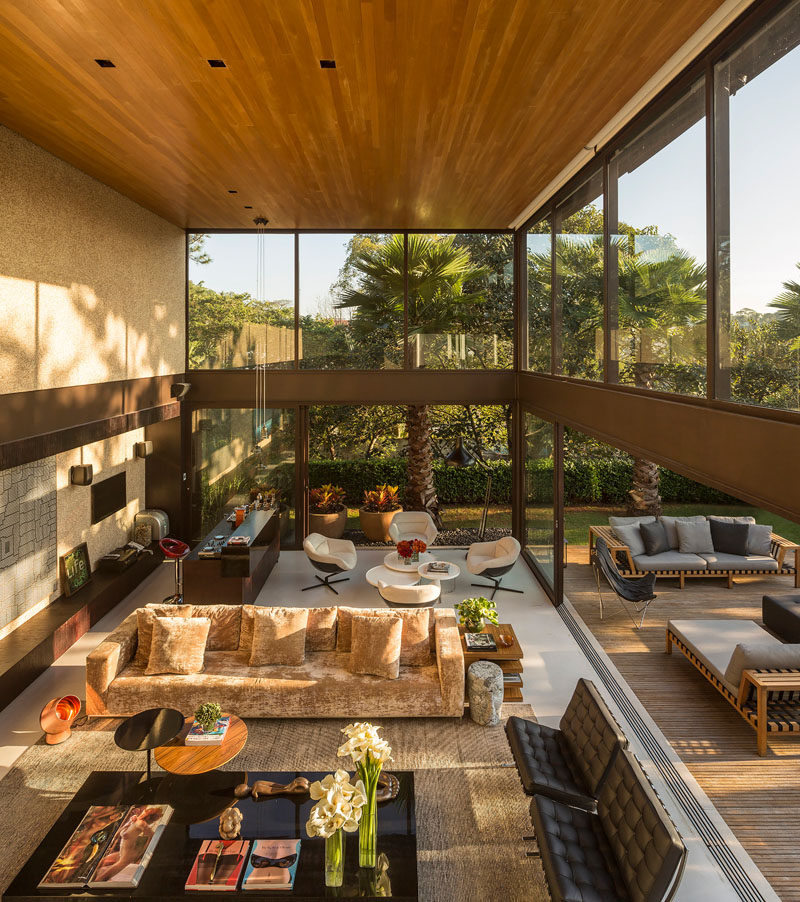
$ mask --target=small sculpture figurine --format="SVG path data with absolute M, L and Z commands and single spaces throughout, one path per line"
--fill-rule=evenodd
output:
M 262 780 L 256 781 L 251 788 L 246 782 L 235 786 L 234 795 L 238 798 L 244 798 L 251 796 L 256 801 L 263 797 L 267 798 L 282 795 L 308 795 L 310 782 L 304 777 L 297 777 L 289 783 L 284 785 L 273 781 Z
M 376 794 L 376 801 L 381 802 L 392 800 L 396 797 L 399 791 L 399 781 L 395 775 L 381 771 L 378 780 L 378 786 Z
M 240 834 L 241 825 L 243 821 L 243 815 L 239 809 L 234 806 L 224 811 L 219 820 L 219 834 L 221 839 L 226 840 L 233 840 L 238 838 Z

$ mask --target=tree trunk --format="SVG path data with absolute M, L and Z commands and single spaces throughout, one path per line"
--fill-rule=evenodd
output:
M 425 511 L 431 515 L 438 529 L 442 524 L 433 476 L 433 455 L 428 405 L 409 405 L 406 409 L 407 441 L 407 461 L 408 481 L 406 493 L 407 509 Z
M 659 492 L 659 472 L 658 465 L 650 461 L 637 458 L 633 459 L 632 487 L 629 492 L 628 513 L 633 516 L 661 516 L 661 498 Z

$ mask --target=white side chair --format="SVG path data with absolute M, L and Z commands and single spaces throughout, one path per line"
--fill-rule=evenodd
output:
M 335 575 L 355 568 L 357 561 L 357 556 L 354 544 L 348 540 L 328 538 L 318 533 L 311 533 L 305 539 L 303 545 L 304 550 L 314 568 L 327 575 L 323 578 L 316 574 L 317 583 L 302 589 L 305 591 L 322 586 L 330 589 L 335 594 L 339 594 L 337 590 L 333 588 L 332 583 L 346 581 L 350 577 L 344 577 L 340 579 L 330 579 Z
M 431 517 L 426 511 L 399 511 L 393 518 L 389 528 L 389 536 L 395 544 L 400 541 L 418 539 L 423 541 L 429 546 L 433 543 L 439 532 Z
M 474 575 L 479 575 L 492 581 L 493 585 L 492 600 L 498 589 L 523 594 L 523 590 L 500 585 L 502 576 L 512 569 L 521 551 L 521 544 L 511 536 L 506 536 L 494 542 L 486 542 L 474 543 L 470 546 L 467 556 L 466 564 L 468 571 Z M 472 586 L 487 588 L 485 584 L 473 584 Z
M 391 585 L 379 580 L 378 589 L 381 596 L 389 607 L 409 607 L 432 606 L 437 602 L 441 594 L 441 588 L 438 583 L 411 585 L 413 586 Z

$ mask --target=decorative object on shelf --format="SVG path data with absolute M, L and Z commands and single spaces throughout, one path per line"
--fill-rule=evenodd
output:
M 503 672 L 499 666 L 489 661 L 477 661 L 470 665 L 467 674 L 467 688 L 469 700 L 470 716 L 473 721 L 484 726 L 494 726 L 500 722 L 500 710 L 503 698 L 504 690 Z
M 224 811 L 219 820 L 219 834 L 221 839 L 226 840 L 233 840 L 239 838 L 243 819 L 243 813 L 234 805 Z
M 80 699 L 73 695 L 69 695 L 49 701 L 43 708 L 40 715 L 40 725 L 45 734 L 46 744 L 53 745 L 66 741 L 71 735 L 71 727 L 81 709 Z
M 396 513 L 403 509 L 399 501 L 398 487 L 384 484 L 371 491 L 364 491 L 364 504 L 359 510 L 359 518 L 362 531 L 368 541 L 385 542 L 390 541 L 389 528 Z
M 400 786 L 398 778 L 394 775 L 382 771 L 378 779 L 378 787 L 376 796 L 377 802 L 382 802 L 394 800 L 398 795 Z
M 339 769 L 333 774 L 329 774 L 321 781 L 315 781 L 309 788 L 310 797 L 316 801 L 309 814 L 306 830 L 310 837 L 319 836 L 325 839 L 325 885 L 332 887 L 342 886 L 344 869 L 344 841 L 343 832 L 355 832 L 358 828 L 367 799 L 364 783 L 360 779 L 353 786 L 346 771 Z
M 87 544 L 83 542 L 59 558 L 59 566 L 61 583 L 63 594 L 68 597 L 74 594 L 86 585 L 92 579 L 92 574 Z
M 341 538 L 345 532 L 347 521 L 347 508 L 345 504 L 345 492 L 343 488 L 330 484 L 325 484 L 318 488 L 311 489 L 309 493 L 309 531 L 321 534 L 329 538 Z
M 153 537 L 152 526 L 147 523 L 140 523 L 134 526 L 134 540 L 139 544 L 146 548 L 151 544 Z
M 391 760 L 391 749 L 386 740 L 380 737 L 378 732 L 381 728 L 365 722 L 358 722 L 341 729 L 347 739 L 336 752 L 339 757 L 349 756 L 354 762 L 365 791 L 366 799 L 361 814 L 359 829 L 359 867 L 374 868 L 376 864 L 377 826 L 377 793 L 378 781 L 384 764 Z
M 412 540 L 402 540 L 396 544 L 397 554 L 408 567 L 415 563 L 419 563 L 421 554 L 425 553 L 427 546 L 425 542 L 421 540 L 416 539 Z
M 250 796 L 257 801 L 261 798 L 270 798 L 287 795 L 292 795 L 306 797 L 309 793 L 309 781 L 304 777 L 298 777 L 286 784 L 281 784 L 273 781 L 261 780 L 255 782 L 252 787 L 246 782 L 235 786 L 234 795 L 240 799 Z
M 497 642 L 501 647 L 508 648 L 514 645 L 514 641 L 513 637 L 506 634 L 502 633 L 497 635 Z
M 208 732 L 214 729 L 218 720 L 222 717 L 222 710 L 220 705 L 216 703 L 208 702 L 199 706 L 194 713 L 194 717 L 195 723 L 200 725 L 204 732 Z
M 475 633 L 480 632 L 485 621 L 495 624 L 499 623 L 495 602 L 480 596 L 466 599 L 454 606 L 459 616 L 459 623 L 469 631 Z

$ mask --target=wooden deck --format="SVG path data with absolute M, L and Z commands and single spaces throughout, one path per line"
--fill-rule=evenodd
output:
M 601 621 L 594 577 L 588 563 L 588 548 L 571 547 L 565 575 L 565 593 L 614 663 L 782 900 L 800 900 L 800 738 L 770 738 L 768 756 L 761 758 L 756 755 L 756 733 L 679 652 L 664 654 L 667 619 L 716 618 L 751 619 L 761 623 L 761 598 L 764 593 L 793 593 L 793 580 L 787 577 L 743 577 L 729 590 L 721 580 L 692 580 L 682 591 L 677 588 L 677 580 L 657 580 L 657 599 L 651 606 L 642 629 L 638 631 L 608 590 L 604 593 L 606 620 Z

